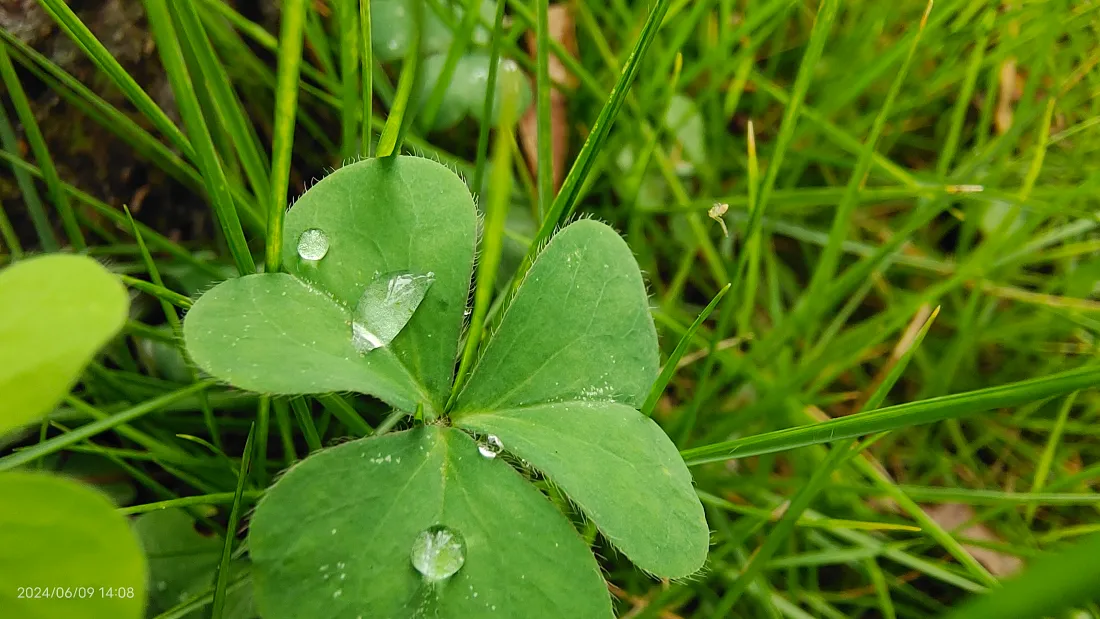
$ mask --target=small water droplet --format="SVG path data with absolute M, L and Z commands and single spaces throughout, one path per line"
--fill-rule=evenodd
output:
M 465 561 L 466 543 L 457 531 L 442 525 L 435 525 L 421 532 L 414 541 L 411 552 L 411 560 L 414 567 L 429 582 L 438 582 L 449 578 L 461 569 Z
M 352 325 L 352 345 L 359 353 L 363 354 L 388 345 L 409 322 L 434 282 L 434 273 L 415 275 L 408 272 L 395 272 L 376 276 L 366 287 L 356 307 Z
M 329 249 L 329 241 L 327 235 L 321 230 L 316 228 L 312 228 L 304 231 L 300 236 L 298 242 L 297 249 L 299 257 L 304 260 L 314 262 L 321 260 L 327 253 Z
M 503 445 L 500 439 L 494 435 L 488 435 L 488 436 L 485 442 L 479 442 L 478 447 L 479 452 L 483 457 L 491 459 L 496 457 L 503 449 Z

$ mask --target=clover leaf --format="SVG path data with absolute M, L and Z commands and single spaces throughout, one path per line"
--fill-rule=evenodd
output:
M 238 387 L 280 395 L 346 390 L 372 395 L 409 414 L 421 407 L 428 422 L 413 429 L 349 442 L 314 454 L 287 471 L 258 504 L 249 534 L 257 607 L 265 619 L 288 617 L 612 617 L 611 604 L 594 556 L 567 517 L 528 480 L 532 473 L 557 486 L 615 547 L 646 572 L 675 579 L 698 571 L 705 559 L 710 534 L 689 473 L 673 444 L 654 422 L 637 411 L 655 379 L 659 366 L 657 340 L 641 275 L 627 244 L 605 224 L 583 219 L 560 230 L 536 259 L 452 407 L 447 408 L 473 264 L 477 212 L 463 182 L 446 167 L 418 157 L 365 160 L 341 169 L 307 191 L 287 215 L 284 272 L 253 275 L 221 283 L 198 300 L 185 319 L 184 337 L 193 360 L 207 372 Z M 406 302 L 387 308 L 376 287 L 396 273 L 432 279 Z M 406 323 L 383 347 L 357 346 L 363 330 L 375 336 L 387 310 Z M 528 463 L 524 474 L 497 455 L 500 449 Z

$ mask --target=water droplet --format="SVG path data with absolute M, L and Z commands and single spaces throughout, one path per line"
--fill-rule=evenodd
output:
M 414 567 L 429 582 L 437 582 L 449 578 L 461 569 L 465 561 L 466 544 L 463 538 L 456 530 L 440 525 L 435 525 L 421 532 L 414 541 L 411 552 L 411 560 Z
M 494 435 L 488 435 L 488 436 L 485 442 L 479 442 L 478 447 L 479 452 L 483 457 L 491 459 L 496 457 L 503 449 L 503 445 L 500 439 Z
M 367 285 L 356 307 L 352 325 L 352 345 L 361 354 L 386 346 L 395 338 L 410 320 L 434 282 L 434 273 L 417 275 L 402 271 L 377 276 Z
M 329 249 L 329 241 L 327 236 L 322 230 L 315 228 L 305 230 L 298 239 L 297 249 L 299 257 L 303 260 L 314 262 L 321 260 L 327 253 Z

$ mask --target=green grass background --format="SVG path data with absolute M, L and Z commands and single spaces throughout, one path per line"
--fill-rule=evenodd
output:
M 99 84 L 129 100 L 114 106 L 8 31 L 1 31 L 0 158 L 22 195 L 0 206 L 1 264 L 60 248 L 103 258 L 134 289 L 136 303 L 124 337 L 111 345 L 48 424 L 3 446 L 0 469 L 37 465 L 70 453 L 107 458 L 139 497 L 127 514 L 166 505 L 216 505 L 197 512 L 208 526 L 225 530 L 249 424 L 260 421 L 249 501 L 310 443 L 389 430 L 404 421 L 363 398 L 325 396 L 287 403 L 204 384 L 178 354 L 179 317 L 212 279 L 277 264 L 282 213 L 307 180 L 376 144 L 375 155 L 403 150 L 437 158 L 463 174 L 483 203 L 511 203 L 508 219 L 483 241 L 504 248 L 504 267 L 512 269 L 558 225 L 579 213 L 599 217 L 623 232 L 646 273 L 663 350 L 683 354 L 654 413 L 689 461 L 714 534 L 707 569 L 687 582 L 654 582 L 597 540 L 621 617 L 921 617 L 1100 616 L 1100 550 L 1090 534 L 1099 531 L 1097 353 L 1100 264 L 1097 151 L 1100 146 L 1100 4 L 1065 0 L 984 1 L 684 0 L 569 2 L 579 43 L 576 57 L 546 35 L 545 2 L 508 1 L 504 26 L 489 48 L 517 60 L 533 78 L 540 140 L 535 174 L 513 148 L 515 186 L 508 201 L 491 197 L 512 181 L 488 172 L 489 154 L 512 146 L 469 121 L 447 132 L 425 132 L 408 103 L 417 62 L 380 64 L 364 55 L 359 1 L 282 2 L 281 29 L 265 29 L 221 0 L 143 2 L 158 56 L 175 94 L 175 109 L 162 110 L 61 0 L 41 0 L 59 26 L 96 65 Z M 101 124 L 218 224 L 181 243 L 66 181 L 41 128 L 72 122 Z M 571 144 L 562 191 L 550 185 L 548 57 L 558 57 L 577 79 L 562 85 Z M 42 115 L 33 109 L 26 84 L 55 91 L 66 103 Z M 669 123 L 666 111 L 674 97 L 690 98 L 699 113 L 688 124 Z M 1039 566 L 1028 581 L 1000 587 L 1016 563 Z M 695 331 L 688 328 L 727 284 L 726 296 Z M 986 606 L 961 606 L 970 594 L 992 590 Z M 318 437 L 294 424 L 312 413 Z M 727 204 L 723 228 L 707 211 Z M 529 31 L 538 43 L 533 58 L 523 42 Z M 1069 549 L 1072 554 L 1044 564 L 1046 554 Z

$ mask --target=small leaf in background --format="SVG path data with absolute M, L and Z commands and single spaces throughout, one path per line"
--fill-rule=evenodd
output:
M 146 594 L 146 565 L 138 542 L 124 517 L 116 513 L 114 505 L 102 494 L 73 481 L 41 474 L 10 472 L 0 476 L 0 547 L 4 559 L 0 563 L 0 606 L 3 616 L 24 619 L 139 619 L 145 606 Z
M 265 494 L 252 521 L 249 538 L 258 608 L 265 619 L 388 617 L 436 617 L 442 619 L 495 616 L 531 619 L 611 619 L 612 613 L 604 582 L 593 555 L 566 518 L 540 493 L 503 460 L 483 457 L 473 439 L 458 430 L 435 425 L 373 438 L 362 439 L 319 452 L 293 467 Z
M 485 122 L 483 115 L 490 61 L 489 53 L 473 52 L 459 58 L 445 93 L 443 102 L 433 123 L 433 129 L 440 130 L 452 127 L 468 115 L 481 122 Z M 515 79 L 519 86 L 518 110 L 522 111 L 530 107 L 532 96 L 529 84 L 515 61 L 502 57 L 498 62 L 498 75 L 494 96 L 493 112 L 490 123 L 496 126 L 506 81 Z M 419 99 L 421 103 L 426 99 L 437 81 L 445 63 L 445 54 L 429 56 L 424 61 L 419 88 Z
M 418 0 L 371 0 L 372 48 L 377 59 L 385 63 L 403 58 L 409 53 L 413 37 L 413 2 Z M 462 0 L 441 0 L 437 2 L 424 2 L 424 17 L 421 53 L 434 54 L 446 52 L 451 44 L 454 35 L 446 23 L 434 10 L 435 5 L 447 12 L 449 20 L 456 24 L 461 23 L 466 2 Z M 492 25 L 496 3 L 492 0 L 483 0 L 480 5 L 481 21 Z M 490 31 L 484 26 L 479 24 L 474 31 L 473 41 L 483 45 L 488 42 Z
M 223 545 L 222 536 L 215 534 L 203 534 L 196 530 L 193 518 L 181 509 L 166 509 L 143 514 L 133 522 L 133 528 L 147 556 L 149 575 L 149 614 L 158 614 L 209 590 L 213 583 L 215 570 L 219 561 Z M 229 593 L 224 619 L 248 619 L 254 616 L 250 586 Z M 202 616 L 202 611 L 196 611 L 185 617 L 196 619 Z M 238 561 L 237 568 L 244 566 Z
M 120 330 L 125 321 L 129 302 L 124 288 L 118 278 L 94 260 L 83 256 L 55 254 L 25 260 L 0 271 L 0 395 L 0 434 L 30 422 L 49 412 L 70 389 L 94 354 Z

